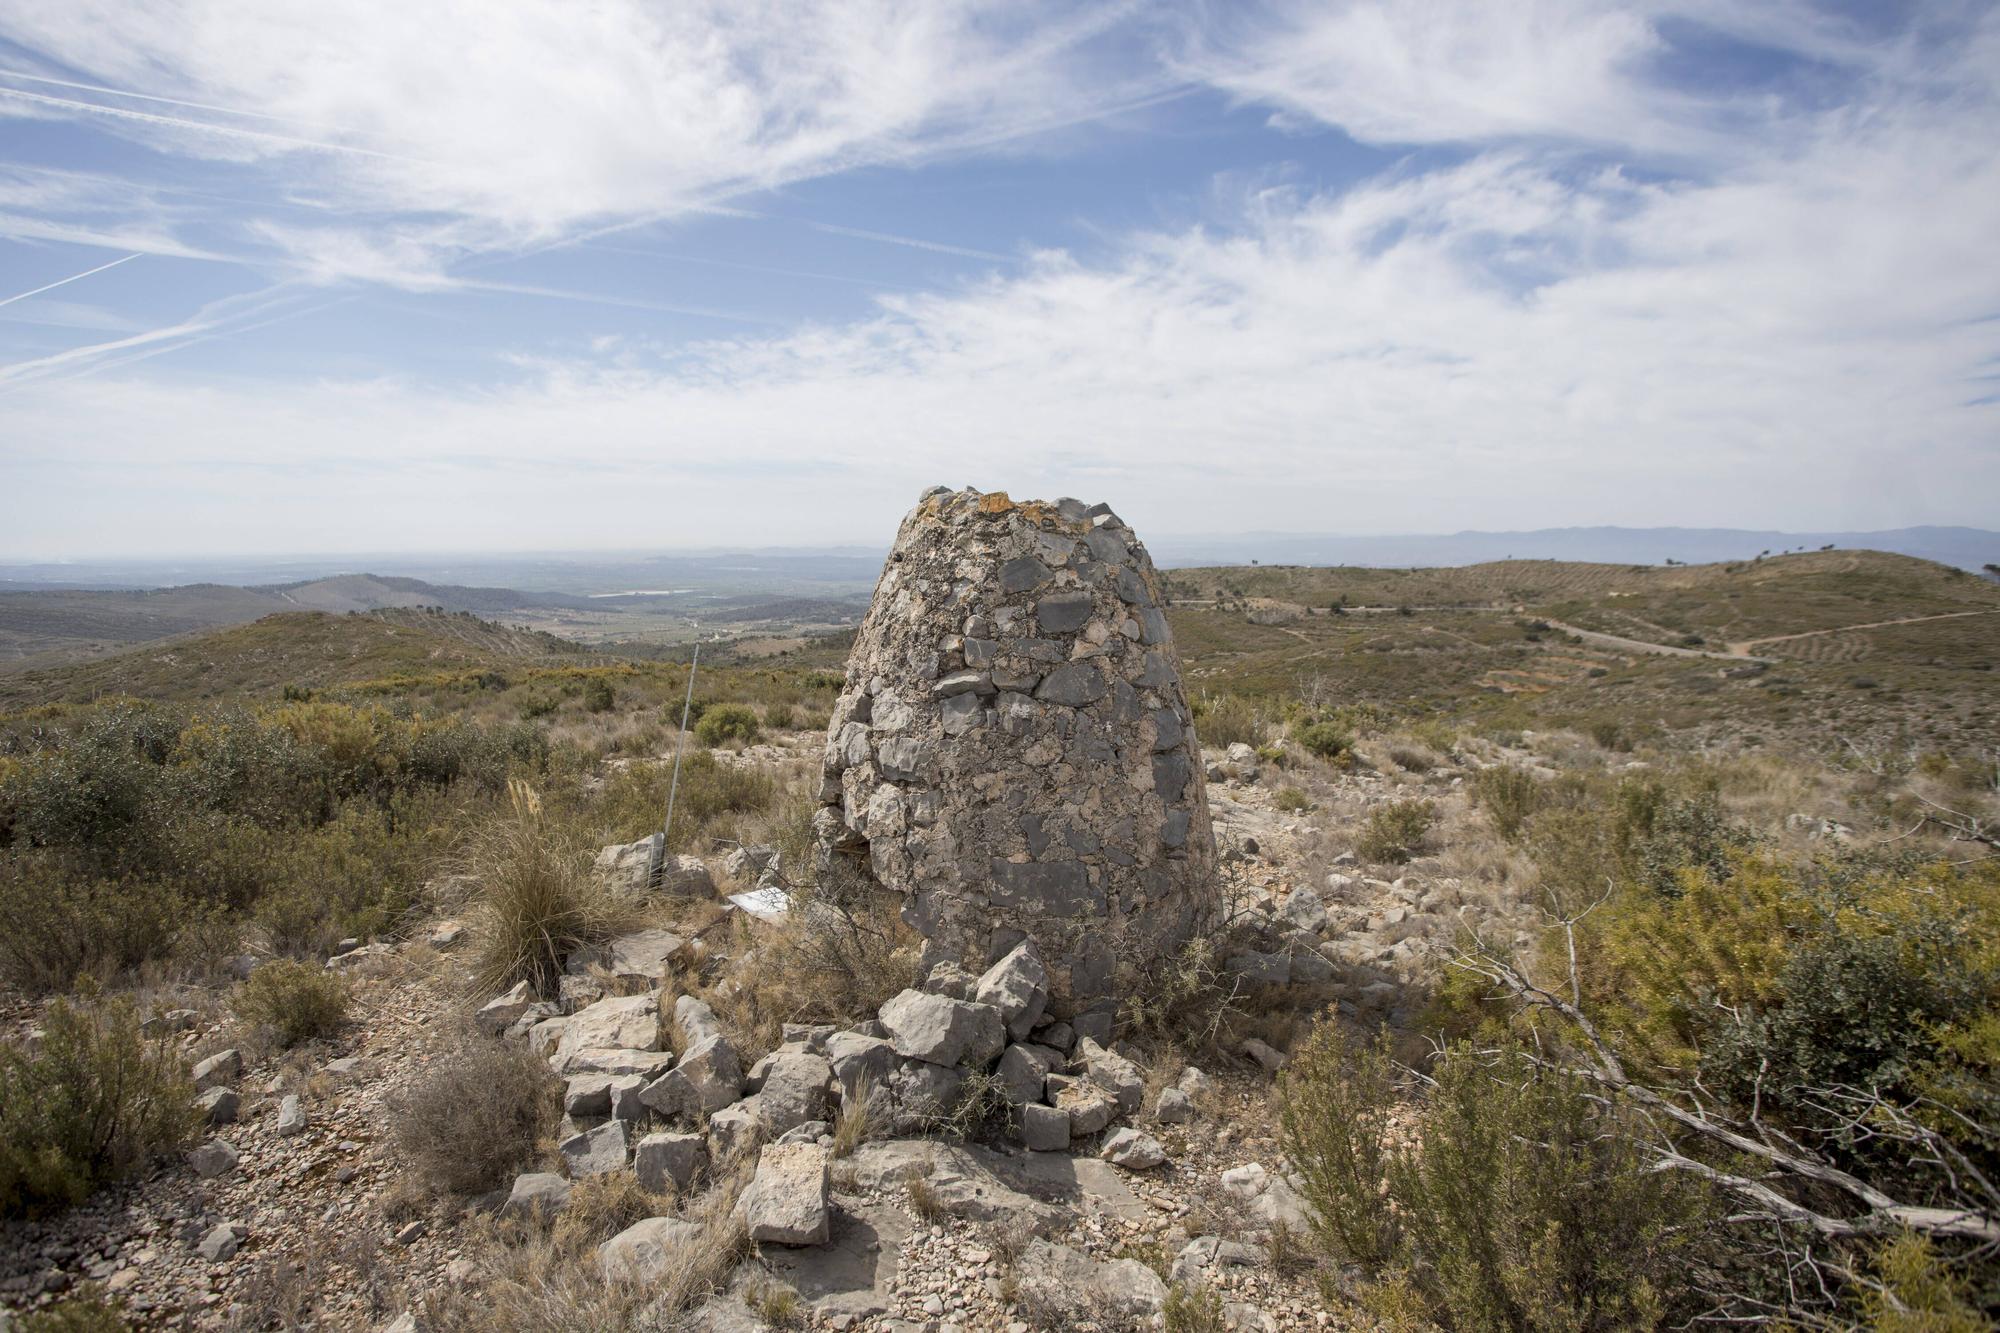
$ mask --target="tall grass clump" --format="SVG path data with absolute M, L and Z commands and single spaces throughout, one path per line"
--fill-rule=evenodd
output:
M 194 1090 L 173 1048 L 142 1036 L 133 1004 L 122 999 L 95 1005 L 51 1004 L 37 1049 L 0 1044 L 0 1216 L 30 1215 L 79 1203 L 99 1184 L 124 1176 L 152 1158 L 182 1146 L 195 1132 Z
M 479 986 L 496 992 L 524 980 L 540 993 L 552 994 L 571 954 L 608 939 L 631 922 L 632 908 L 615 897 L 591 871 L 589 846 L 574 829 L 548 815 L 538 792 L 519 781 L 510 785 L 508 812 L 489 823 L 476 837 L 467 863 L 479 891 L 473 915 L 480 948 L 474 966 Z

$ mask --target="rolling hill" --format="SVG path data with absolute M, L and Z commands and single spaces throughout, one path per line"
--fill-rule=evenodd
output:
M 370 613 L 284 612 L 244 624 L 177 637 L 94 660 L 0 676 L 0 711 L 14 712 L 51 703 L 80 703 L 107 696 L 128 696 L 166 702 L 267 697 L 289 686 L 315 689 L 337 684 L 459 668 L 580 664 L 598 660 L 579 646 L 544 633 L 509 628 L 465 614 L 391 608 Z

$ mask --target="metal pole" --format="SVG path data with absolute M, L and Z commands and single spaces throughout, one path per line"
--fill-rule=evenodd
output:
M 698 661 L 700 642 L 696 640 L 690 666 L 690 671 L 670 785 L 669 799 L 661 836 L 661 853 L 663 861 L 670 832 L 677 794 L 678 777 L 680 773 Z

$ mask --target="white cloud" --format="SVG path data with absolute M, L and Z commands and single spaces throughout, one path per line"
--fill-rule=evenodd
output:
M 627 341 L 562 356 L 525 348 L 503 387 L 479 391 L 386 379 L 275 386 L 114 377 L 17 385 L 0 404 L 18 470 L 74 497 L 11 487 L 0 523 L 27 550 L 104 550 L 147 526 L 168 487 L 180 540 L 291 548 L 639 545 L 875 538 L 929 481 L 1110 498 L 1145 531 L 1280 529 L 1412 531 L 1607 522 L 1830 527 L 1983 520 L 2000 483 L 1992 378 L 2000 361 L 2000 272 L 1989 251 L 2000 230 L 1999 17 L 1964 19 L 1947 44 L 1926 33 L 1873 47 L 1807 10 L 1796 27 L 1700 12 L 1691 1 L 1672 9 L 1532 8 L 1535 42 L 1469 17 L 1509 6 L 1430 6 L 1428 29 L 1370 3 L 1286 12 L 1292 38 L 1217 32 L 1194 58 L 1237 95 L 1376 139 L 1457 145 L 1341 190 L 1244 192 L 1206 229 L 1160 229 L 1111 238 L 1102 260 L 1049 252 L 968 288 L 885 298 L 870 319 L 658 350 Z M 819 144 L 752 155 L 766 167 L 894 142 L 994 93 L 883 94 L 755 71 L 732 77 L 798 109 L 785 133 L 726 129 L 728 142 Z M 1809 96 L 1748 84 L 1689 91 L 1661 80 L 1667 20 L 1703 17 L 1771 42 L 1820 72 Z M 325 263 L 412 288 L 435 237 L 404 253 L 377 230 Z M 887 56 L 929 71 L 950 43 L 922 24 Z M 358 125 L 356 104 L 284 100 L 286 115 Z M 478 223 L 525 231 L 567 224 L 506 203 Z M 597 211 L 639 207 L 598 172 Z M 423 133 L 427 152 L 459 132 L 448 117 Z M 858 49 L 883 47 L 882 29 L 865 28 Z M 743 124 L 788 124 L 767 107 Z M 841 126 L 893 127 L 872 140 Z
M 913 160 L 971 142 L 986 144 L 1068 121 L 1159 87 L 1158 69 L 1112 70 L 1087 53 L 1093 39 L 1124 15 L 1112 6 L 1067 18 L 1053 5 L 1012 0 L 946 5 L 897 0 L 802 6 L 770 0 L 696 0 L 690 3 L 446 0 L 422 5 L 390 0 L 276 6 L 257 0 L 203 0 L 164 8 L 137 0 L 22 0 L 0 12 L 0 34 L 105 86 L 147 95 L 141 104 L 76 85 L 24 84 L 0 101 L 0 114 L 74 114 L 180 155 L 266 164 L 326 204 L 390 220 L 390 240 L 362 244 L 351 228 L 263 227 L 262 238 L 292 247 L 308 273 L 422 286 L 426 272 L 463 251 L 545 244 L 593 227 L 677 214 L 720 199 L 866 163 Z M 393 220 L 414 214 L 433 220 L 422 232 Z

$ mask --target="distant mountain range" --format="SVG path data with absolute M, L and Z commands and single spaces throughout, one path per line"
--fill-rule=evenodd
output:
M 1709 563 L 1753 558 L 1759 554 L 1822 548 L 1871 549 L 1919 557 L 1975 571 L 2000 560 L 2000 532 L 1964 527 L 1925 526 L 1866 532 L 1789 532 L 1731 529 L 1586 527 L 1504 532 L 1468 531 L 1439 535 L 1351 536 L 1279 533 L 1148 538 L 1148 546 L 1157 564 L 1179 567 L 1257 563 L 1389 567 L 1450 567 L 1507 559 L 1548 559 L 1618 564 Z

